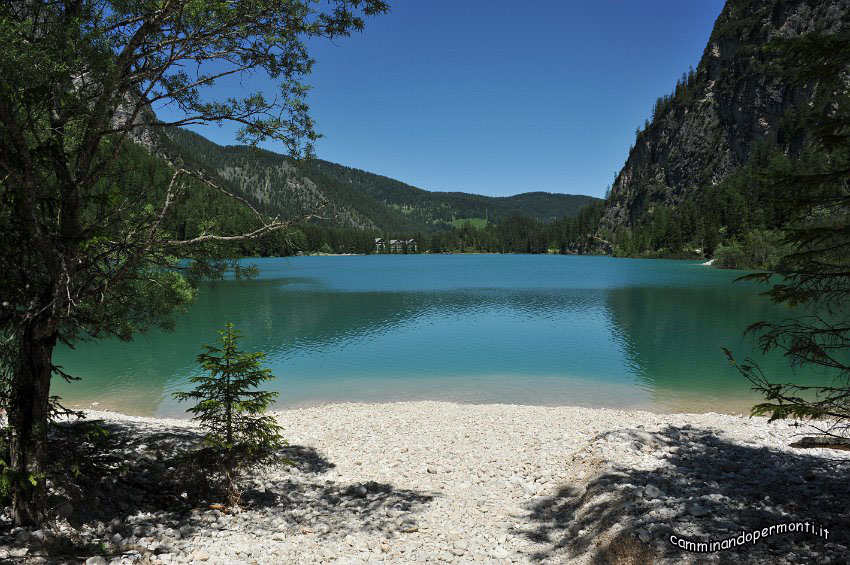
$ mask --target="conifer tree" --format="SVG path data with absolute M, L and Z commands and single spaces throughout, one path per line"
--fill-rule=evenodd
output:
M 337 38 L 362 30 L 368 17 L 388 11 L 385 0 L 232 0 L 224 1 L 182 0 L 14 0 L 0 3 L 0 201 L 0 364 L 12 368 L 9 386 L 10 468 L 14 474 L 12 519 L 18 525 L 43 522 L 47 517 L 47 440 L 51 379 L 63 375 L 52 359 L 57 344 L 114 336 L 124 339 L 152 327 L 173 325 L 172 314 L 192 300 L 199 276 L 220 276 L 227 265 L 219 246 L 254 240 L 288 227 L 293 220 L 270 218 L 245 199 L 175 159 L 171 179 L 149 179 L 138 186 L 123 186 L 122 160 L 138 144 L 160 143 L 175 127 L 193 124 L 228 123 L 239 126 L 238 141 L 252 145 L 264 140 L 281 143 L 293 157 L 308 155 L 318 135 L 307 104 L 305 78 L 314 66 L 308 47 L 321 38 Z M 218 229 L 215 218 L 196 235 L 169 232 L 166 225 L 179 222 L 186 195 L 196 191 L 190 177 L 246 207 L 255 220 L 245 233 Z M 265 77 L 280 85 L 276 96 L 213 87 L 223 79 Z M 154 110 L 165 107 L 175 109 L 168 119 L 159 119 Z M 187 270 L 176 258 L 192 259 Z
M 793 307 L 794 317 L 778 322 L 755 322 L 748 331 L 758 335 L 762 351 L 780 350 L 794 367 L 810 367 L 833 379 L 820 386 L 802 386 L 793 382 L 777 382 L 774 376 L 765 374 L 753 359 L 736 366 L 766 398 L 754 408 L 753 413 L 770 415 L 773 419 L 791 417 L 811 420 L 826 435 L 845 439 L 850 431 L 850 32 L 830 35 L 811 33 L 795 39 L 777 40 L 772 45 L 784 67 L 797 70 L 797 81 L 814 89 L 815 95 L 804 116 L 811 130 L 810 148 L 797 160 L 780 162 L 768 177 L 769 182 L 780 190 L 791 188 L 795 196 L 789 207 L 795 215 L 784 231 L 786 244 L 792 249 L 773 272 L 758 273 L 745 278 L 764 282 L 775 281 L 767 295 L 776 303 Z
M 238 505 L 240 494 L 238 480 L 242 472 L 248 468 L 275 459 L 278 450 L 285 443 L 280 434 L 280 428 L 273 417 L 265 413 L 279 393 L 256 390 L 262 383 L 275 379 L 270 369 L 262 368 L 261 363 L 265 356 L 262 352 L 248 353 L 238 350 L 239 333 L 229 321 L 220 333 L 219 345 L 205 345 L 206 352 L 198 355 L 198 362 L 208 373 L 191 379 L 196 386 L 193 391 L 174 393 L 179 401 L 198 401 L 195 405 L 187 410 L 206 432 L 201 461 L 213 462 L 214 470 L 223 483 L 230 506 Z

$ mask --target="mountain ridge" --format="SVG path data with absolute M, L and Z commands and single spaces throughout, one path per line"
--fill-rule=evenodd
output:
M 591 196 L 536 191 L 507 196 L 488 196 L 456 191 L 449 192 L 429 191 L 380 174 L 319 159 L 301 161 L 264 149 L 241 145 L 219 145 L 192 131 L 175 128 L 167 134 L 173 152 L 227 184 L 229 188 L 259 204 L 268 213 L 293 217 L 321 209 L 328 222 L 343 227 L 401 233 L 432 232 L 451 228 L 456 221 L 482 219 L 488 222 L 496 222 L 513 215 L 525 215 L 549 223 L 565 216 L 573 218 L 581 207 L 602 200 Z
M 778 229 L 783 223 L 781 197 L 755 178 L 775 155 L 794 156 L 804 149 L 807 131 L 801 117 L 817 85 L 795 85 L 783 70 L 775 68 L 772 53 L 765 48 L 773 38 L 794 38 L 812 32 L 831 34 L 850 29 L 850 0 L 728 0 L 716 21 L 697 68 L 683 75 L 670 95 L 659 98 L 648 121 L 636 134 L 636 139 L 609 193 L 600 222 L 599 236 L 612 242 L 614 252 L 626 255 L 653 253 L 709 255 L 719 243 L 745 236 L 748 231 Z

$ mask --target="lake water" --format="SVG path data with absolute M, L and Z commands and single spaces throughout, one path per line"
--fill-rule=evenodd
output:
M 732 282 L 742 273 L 707 268 L 697 262 L 617 259 L 607 257 L 503 255 L 400 255 L 390 256 L 312 257 L 250 260 L 262 269 L 259 279 L 206 284 L 187 313 L 178 317 L 175 332 L 152 332 L 129 343 L 114 341 L 83 343 L 74 350 L 59 350 L 56 362 L 83 380 L 73 383 L 55 382 L 53 390 L 70 406 L 110 408 L 141 415 L 184 416 L 186 406 L 173 401 L 172 392 L 187 389 L 187 380 L 200 371 L 195 359 L 203 344 L 215 342 L 224 323 L 232 320 L 243 334 L 242 350 L 264 352 L 277 379 L 266 388 L 280 392 L 279 406 L 316 404 L 331 401 L 383 401 L 433 399 L 483 403 L 558 404 L 674 411 L 746 412 L 756 399 L 747 381 L 729 365 L 720 347 L 728 347 L 741 358 L 755 352 L 751 339 L 741 333 L 752 321 L 784 317 L 789 312 L 757 294 L 766 287 Z M 782 358 L 763 359 L 767 373 L 781 379 L 792 376 Z

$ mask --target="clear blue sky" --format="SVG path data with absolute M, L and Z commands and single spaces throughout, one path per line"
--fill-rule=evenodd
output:
M 608 0 L 589 2 L 562 0 L 517 2 L 500 0 L 394 0 L 391 13 L 368 21 L 365 32 L 333 43 L 324 40 L 311 45 L 317 64 L 308 82 L 313 86 L 309 101 L 320 132 L 326 136 L 317 144 L 318 157 L 391 177 L 425 189 L 503 195 L 537 190 L 602 196 L 626 158 L 635 130 L 649 115 L 656 97 L 671 92 L 679 75 L 698 62 L 723 2 L 719 0 Z M 192 128 L 220 144 L 235 144 L 234 127 Z M 275 90 L 271 84 L 256 78 L 246 88 Z M 217 90 L 238 87 L 238 83 L 221 84 Z M 283 152 L 282 148 L 269 143 L 267 149 Z

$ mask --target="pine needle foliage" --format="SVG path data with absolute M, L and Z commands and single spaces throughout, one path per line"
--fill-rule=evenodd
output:
M 213 466 L 212 470 L 223 483 L 229 505 L 237 506 L 240 500 L 239 477 L 249 468 L 278 459 L 278 451 L 285 443 L 280 434 L 281 429 L 272 416 L 265 413 L 279 393 L 257 390 L 262 383 L 275 379 L 270 370 L 261 366 L 265 356 L 263 352 L 248 353 L 240 351 L 238 344 L 241 335 L 229 321 L 220 333 L 218 345 L 204 345 L 205 352 L 196 358 L 207 373 L 190 379 L 195 386 L 192 391 L 173 394 L 180 401 L 193 401 L 197 403 L 187 410 L 206 432 L 203 442 L 204 447 L 195 459 L 205 466 Z
M 172 327 L 175 313 L 194 299 L 200 278 L 220 278 L 237 257 L 232 246 L 282 234 L 295 223 L 307 221 L 316 211 L 299 218 L 271 215 L 168 149 L 165 137 L 182 126 L 229 123 L 238 127 L 237 140 L 250 146 L 265 141 L 280 143 L 293 158 L 309 157 L 318 135 L 307 102 L 307 77 L 315 64 L 310 50 L 320 39 L 338 39 L 363 30 L 367 20 L 390 9 L 384 0 L 3 0 L 0 4 L 0 237 L 0 362 L 13 368 L 9 389 L 10 467 L 18 477 L 35 477 L 34 482 L 13 482 L 11 518 L 16 525 L 36 525 L 48 520 L 47 454 L 51 380 L 58 374 L 53 358 L 57 345 L 112 336 L 127 339 L 156 326 Z M 228 77 L 245 85 L 268 79 L 279 86 L 274 97 L 252 90 L 215 88 Z M 241 206 L 241 218 L 251 218 L 251 226 L 231 224 L 233 208 L 202 197 L 213 193 Z M 127 165 L 161 161 L 169 164 L 146 169 Z M 167 107 L 176 110 L 163 120 L 154 110 Z
M 812 421 L 826 435 L 845 438 L 850 434 L 850 32 L 832 35 L 810 34 L 793 39 L 776 40 L 769 47 L 778 53 L 785 69 L 795 69 L 797 81 L 815 87 L 816 97 L 804 116 L 812 131 L 806 150 L 796 159 L 780 163 L 765 177 L 767 182 L 794 195 L 788 206 L 794 215 L 784 230 L 784 244 L 791 249 L 773 271 L 753 274 L 743 278 L 773 284 L 765 294 L 775 303 L 788 306 L 795 315 L 779 322 L 757 321 L 746 330 L 758 338 L 761 351 L 782 351 L 792 369 L 807 367 L 832 378 L 823 386 L 802 386 L 793 382 L 778 383 L 763 371 L 752 358 L 738 365 L 730 352 L 726 352 L 730 359 L 766 400 L 753 408 L 753 414 L 769 416 L 773 419 L 792 418 Z

